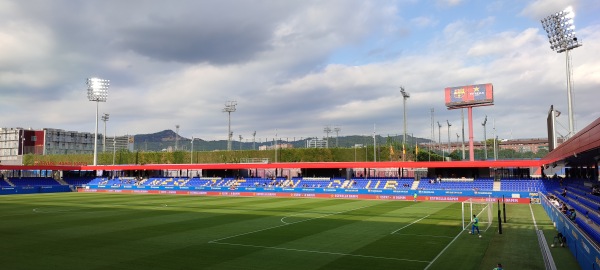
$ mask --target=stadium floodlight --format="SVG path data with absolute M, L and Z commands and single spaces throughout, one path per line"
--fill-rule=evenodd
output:
M 228 114 L 228 135 L 227 150 L 230 151 L 231 151 L 231 140 L 233 132 L 232 134 L 231 130 L 231 113 L 236 111 L 236 107 L 237 103 L 236 101 L 229 101 L 225 104 L 225 108 L 221 111 L 223 112 L 227 112 Z
M 334 131 L 336 134 L 336 149 L 338 146 L 338 141 L 339 133 L 341 130 L 341 128 L 340 127 L 336 127 L 335 126 Z
M 406 145 L 407 128 L 406 125 L 406 101 L 409 97 L 410 99 L 410 94 L 406 92 L 403 86 L 400 87 L 401 90 L 400 91 L 402 95 L 403 99 L 403 149 L 405 149 Z M 405 154 L 403 150 L 403 161 L 405 161 Z
M 447 119 L 448 136 L 448 156 L 450 156 L 451 150 L 451 143 L 450 132 L 450 128 L 452 125 L 452 123 L 451 125 Z
M 108 113 L 104 113 L 101 117 L 101 119 L 104 123 L 104 127 L 103 142 L 103 152 L 106 152 L 106 123 L 109 119 L 109 115 Z
M 325 134 L 326 132 L 326 145 L 328 149 L 329 147 L 329 135 L 332 131 L 331 127 L 329 126 L 325 126 L 324 131 Z
M 88 78 L 86 82 L 87 86 L 87 95 L 89 101 L 95 101 L 97 106 L 96 105 L 95 128 L 94 144 L 93 157 L 93 165 L 96 166 L 97 164 L 97 154 L 98 120 L 98 114 L 99 102 L 106 102 L 108 94 L 109 80 L 107 80 L 95 77 L 91 77 L 93 78 Z
M 482 122 L 482 126 L 484 127 L 484 160 L 487 160 L 487 133 L 486 128 L 487 120 L 487 116 L 486 114 L 483 124 Z
M 573 111 L 572 88 L 572 83 L 571 79 L 572 75 L 571 66 L 571 60 L 569 51 L 582 45 L 576 36 L 575 29 L 573 23 L 574 13 L 571 7 L 568 7 L 564 10 L 553 14 L 541 20 L 542 25 L 547 34 L 551 49 L 559 53 L 565 52 L 566 58 L 567 93 L 568 102 L 569 124 L 569 137 L 574 135 L 574 120 Z

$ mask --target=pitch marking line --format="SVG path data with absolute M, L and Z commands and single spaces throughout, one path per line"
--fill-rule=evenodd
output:
M 447 246 L 446 244 L 446 247 L 431 261 L 429 263 L 424 269 L 425 270 L 427 270 L 442 254 L 451 246 L 454 241 L 456 241 L 461 234 L 462 233 L 462 229 Z
M 241 236 L 255 233 L 273 229 L 289 225 L 295 224 L 312 220 L 321 218 L 338 214 L 344 213 L 361 209 L 368 207 L 370 207 L 370 205 L 366 206 L 365 206 L 348 210 L 346 211 L 337 212 L 308 219 L 298 221 L 289 223 L 285 223 L 281 225 L 274 226 L 266 228 L 248 232 L 222 238 L 214 240 L 209 241 L 208 243 L 216 243 L 220 241 Z
M 435 235 L 431 235 L 415 234 L 397 234 L 395 235 L 408 236 L 412 236 L 423 237 L 440 238 L 454 238 L 451 236 Z
M 426 215 L 426 216 L 412 222 L 413 223 L 408 224 L 403 227 L 392 232 L 391 234 L 395 234 L 395 233 L 412 225 L 430 216 L 432 214 L 430 214 Z
M 324 254 L 335 255 L 346 256 L 366 258 L 377 259 L 391 260 L 400 261 L 417 262 L 422 263 L 429 263 L 429 261 L 425 261 L 408 259 L 394 258 L 388 257 L 372 256 L 368 255 L 352 254 L 336 252 L 317 251 L 313 250 L 309 250 L 297 249 L 277 247 L 265 246 L 254 245 L 240 244 L 220 242 L 211 242 L 217 244 L 248 247 L 259 248 L 272 249 L 288 251 L 302 252 L 311 253 Z

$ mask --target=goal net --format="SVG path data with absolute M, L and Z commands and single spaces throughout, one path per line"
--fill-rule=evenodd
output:
M 485 200 L 485 199 L 472 198 L 462 202 L 462 220 L 463 230 L 469 229 L 473 221 L 473 215 L 477 216 L 479 220 L 479 227 L 481 231 L 485 231 L 492 225 L 493 219 L 492 209 L 494 204 Z

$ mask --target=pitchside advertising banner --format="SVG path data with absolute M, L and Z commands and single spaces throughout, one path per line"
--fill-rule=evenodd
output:
M 445 103 L 447 107 L 452 108 L 456 108 L 472 106 L 478 106 L 489 105 L 493 104 L 493 87 L 491 83 L 486 84 L 468 85 L 467 86 L 451 87 L 445 88 Z
M 538 193 L 523 192 L 481 191 L 474 191 L 466 190 L 462 191 L 452 190 L 403 190 L 381 189 L 347 189 L 325 188 L 288 188 L 274 187 L 270 188 L 256 187 L 238 188 L 216 187 L 188 187 L 166 186 L 139 186 L 129 185 L 117 186 L 91 185 L 78 190 L 84 192 L 136 193 L 161 194 L 199 195 L 214 196 L 260 196 L 283 197 L 305 197 L 328 198 L 367 199 L 396 200 L 414 200 L 414 194 L 417 193 L 417 200 L 422 201 L 464 201 L 474 197 L 484 199 L 490 202 L 496 202 L 498 198 L 504 197 L 506 203 L 530 203 L 530 198 Z

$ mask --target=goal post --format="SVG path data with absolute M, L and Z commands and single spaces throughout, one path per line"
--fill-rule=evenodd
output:
M 488 201 L 484 198 L 471 198 L 467 200 L 462 202 L 462 222 L 463 230 L 469 229 L 473 221 L 473 215 L 477 216 L 479 220 L 479 226 L 481 231 L 485 231 L 492 225 L 493 221 L 493 215 L 492 213 L 493 203 Z

